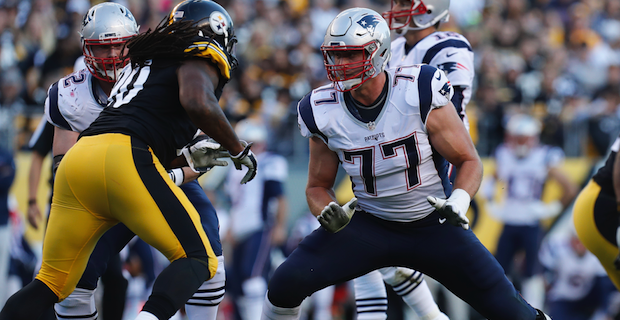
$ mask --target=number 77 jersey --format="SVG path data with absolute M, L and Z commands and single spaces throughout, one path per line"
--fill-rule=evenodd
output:
M 343 167 L 351 178 L 354 194 L 358 198 L 360 209 L 386 220 L 407 222 L 421 219 L 435 210 L 425 199 L 429 195 L 444 198 L 452 192 L 447 173 L 447 162 L 431 147 L 426 129 L 426 120 L 431 110 L 449 104 L 453 90 L 443 71 L 427 65 L 416 65 L 387 70 L 388 92 L 384 105 L 376 107 L 382 109 L 374 121 L 366 121 L 361 118 L 355 107 L 345 103 L 344 93 L 336 91 L 332 86 L 319 87 L 308 94 L 298 103 L 298 121 L 301 133 L 305 137 L 318 136 L 329 148 L 337 154 Z

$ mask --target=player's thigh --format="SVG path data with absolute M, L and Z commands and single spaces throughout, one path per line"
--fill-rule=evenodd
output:
M 100 195 L 103 190 L 103 184 L 100 176 L 96 174 L 103 163 L 95 161 L 89 164 L 95 173 L 89 176 L 79 176 L 74 174 L 74 170 L 84 170 L 85 163 L 79 159 L 86 153 L 77 147 L 77 150 L 69 152 L 62 161 L 57 173 L 54 188 L 54 194 L 43 246 L 43 260 L 41 270 L 36 278 L 46 283 L 62 300 L 72 292 L 85 269 L 91 253 L 102 234 L 117 222 L 105 214 L 105 208 L 93 207 L 86 208 L 83 203 L 88 203 Z
M 208 260 L 211 275 L 215 274 L 218 262 L 208 239 L 202 227 L 198 213 L 181 189 L 173 183 L 165 170 L 147 146 L 139 140 L 121 135 L 115 145 L 108 150 L 108 157 L 116 160 L 107 167 L 108 172 L 106 176 L 107 188 L 111 215 L 123 223 L 143 240 L 160 251 L 171 261 L 187 257 Z
M 615 286 L 620 289 L 620 271 L 615 269 L 613 262 L 618 254 L 618 247 L 612 242 L 615 238 L 615 231 L 618 225 L 618 218 L 616 204 L 613 197 L 601 193 L 601 187 L 591 180 L 580 193 L 574 204 L 573 218 L 576 231 L 579 238 L 589 251 L 596 255 L 608 274 Z
M 373 218 L 368 214 L 361 212 L 355 214 L 347 227 L 337 233 L 330 233 L 320 227 L 302 240 L 296 250 L 278 267 L 270 281 L 269 288 L 269 299 L 275 306 L 289 307 L 298 305 L 307 296 L 314 292 L 333 284 L 342 283 L 387 265 L 387 255 L 390 249 L 389 240 L 389 231 L 379 227 L 373 222 L 378 218 Z

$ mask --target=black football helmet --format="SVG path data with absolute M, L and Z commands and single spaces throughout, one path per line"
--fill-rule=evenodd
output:
M 198 37 L 210 40 L 214 40 L 225 50 L 234 66 L 236 59 L 234 55 L 235 46 L 237 42 L 232 20 L 227 11 L 220 5 L 214 1 L 206 0 L 185 0 L 174 7 L 170 14 L 169 19 L 170 23 L 176 22 L 182 20 L 192 20 L 199 29 Z

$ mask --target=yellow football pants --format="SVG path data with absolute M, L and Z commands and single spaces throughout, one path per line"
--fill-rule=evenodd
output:
M 613 215 L 615 221 L 617 221 L 617 214 L 615 204 L 609 205 L 596 205 L 601 195 L 601 188 L 595 181 L 591 180 L 580 193 L 575 201 L 573 215 L 573 220 L 578 237 L 588 250 L 594 254 L 599 260 L 605 269 L 609 277 L 617 288 L 620 290 L 620 271 L 615 268 L 613 262 L 619 252 L 618 247 L 605 238 L 601 233 L 596 224 L 595 217 L 598 214 Z M 606 212 L 595 212 L 595 210 L 602 210 Z
M 104 134 L 81 138 L 65 155 L 56 173 L 53 198 L 49 220 L 43 246 L 43 264 L 36 278 L 45 283 L 62 301 L 74 290 L 86 266 L 91 253 L 102 234 L 117 223 L 122 222 L 139 237 L 160 251 L 171 261 L 181 258 L 197 258 L 207 261 L 211 278 L 215 274 L 218 262 L 201 224 L 199 215 L 182 190 L 173 183 L 165 170 L 148 146 L 139 140 L 123 134 Z

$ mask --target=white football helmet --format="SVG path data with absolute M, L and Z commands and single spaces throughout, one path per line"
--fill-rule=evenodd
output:
M 391 0 L 391 9 L 382 15 L 388 23 L 391 30 L 421 30 L 432 26 L 439 22 L 447 22 L 449 19 L 449 12 L 450 0 Z
M 390 30 L 385 20 L 376 12 L 370 9 L 362 8 L 351 8 L 340 13 L 328 26 L 321 49 L 324 57 L 324 64 L 327 71 L 328 79 L 334 83 L 334 87 L 340 91 L 348 91 L 356 88 L 365 82 L 381 73 L 391 58 L 391 45 Z M 346 54 L 345 50 L 349 52 L 356 51 L 363 53 L 363 59 L 359 61 L 341 63 L 337 57 Z
M 119 4 L 110 2 L 105 2 L 94 6 L 88 11 L 83 20 L 80 32 L 83 53 L 85 57 L 85 62 L 88 69 L 96 78 L 109 82 L 115 82 L 123 67 L 127 64 L 128 60 L 121 57 L 95 57 L 92 50 L 92 46 L 114 45 L 123 44 L 132 37 L 138 34 L 139 27 L 131 12 L 125 7 Z
M 507 134 L 507 140 L 508 144 L 514 151 L 518 157 L 524 157 L 528 155 L 532 148 L 538 144 L 539 138 L 541 131 L 541 125 L 539 121 L 531 116 L 524 114 L 518 114 L 511 117 L 506 126 Z

